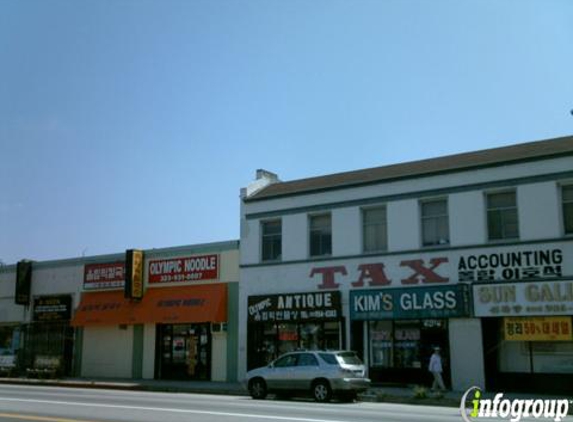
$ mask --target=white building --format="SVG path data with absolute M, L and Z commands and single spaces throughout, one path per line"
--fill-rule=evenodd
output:
M 30 263 L 28 281 L 22 276 L 18 287 L 16 265 L 0 268 L 0 355 L 17 356 L 19 375 L 25 375 L 41 361 L 59 362 L 58 375 L 92 377 L 234 381 L 237 373 L 237 332 L 239 257 L 238 241 L 230 241 L 142 251 L 141 276 L 142 298 L 125 299 L 126 253 Z M 19 291 L 25 293 L 22 304 L 16 304 Z
M 433 347 L 441 346 L 447 382 L 457 391 L 476 385 L 489 389 L 567 391 L 573 379 L 573 340 L 572 336 L 573 284 L 573 136 L 388 166 L 285 182 L 270 172 L 258 170 L 257 179 L 241 192 L 241 259 L 239 305 L 239 376 L 284 351 L 300 348 L 348 348 L 359 351 L 374 382 L 431 383 L 427 365 Z

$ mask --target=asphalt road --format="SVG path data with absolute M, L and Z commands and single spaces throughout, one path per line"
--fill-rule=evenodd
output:
M 337 403 L 321 404 L 303 400 L 282 401 L 274 400 L 256 401 L 247 397 L 170 393 L 159 393 L 90 389 L 1 385 L 0 390 L 0 422 L 14 421 L 69 422 L 119 422 L 123 421 L 138 422 L 227 422 L 231 421 L 278 422 L 364 422 L 368 421 L 385 422 L 400 422 L 404 421 L 419 422 L 458 422 L 462 420 L 458 409 L 453 408 L 376 403 Z

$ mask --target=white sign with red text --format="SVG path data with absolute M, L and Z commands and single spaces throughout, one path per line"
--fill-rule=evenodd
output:
M 214 254 L 210 255 L 205 255 L 150 261 L 148 265 L 149 284 L 160 283 L 170 283 L 200 281 L 218 279 L 219 273 L 219 255 Z

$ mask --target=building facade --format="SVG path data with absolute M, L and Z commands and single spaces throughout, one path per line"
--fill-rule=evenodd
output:
M 0 315 L 0 332 L 3 336 L 2 354 L 17 356 L 19 373 L 31 370 L 39 358 L 61 361 L 60 375 L 94 377 L 235 381 L 237 372 L 238 255 L 238 241 L 224 242 L 140 251 L 138 267 L 138 295 L 126 299 L 126 272 L 133 271 L 126 263 L 126 253 L 46 262 L 31 262 L 30 298 L 26 305 L 16 305 L 16 265 L 5 267 L 0 273 L 0 299 L 3 311 Z
M 357 350 L 367 364 L 373 382 L 431 384 L 427 366 L 434 346 L 442 349 L 446 383 L 457 391 L 475 385 L 493 389 L 564 391 L 573 380 L 573 152 L 573 138 L 568 137 L 396 165 L 285 182 L 264 169 L 257 172 L 257 179 L 241 192 L 241 282 L 239 298 L 239 374 L 264 363 L 283 352 L 299 348 L 344 348 Z

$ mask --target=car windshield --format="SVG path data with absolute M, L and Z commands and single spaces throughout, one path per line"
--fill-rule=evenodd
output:
M 361 365 L 362 363 L 360 359 L 358 357 L 354 352 L 342 352 L 337 354 L 337 356 L 341 362 L 341 363 L 349 365 Z

